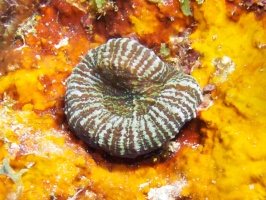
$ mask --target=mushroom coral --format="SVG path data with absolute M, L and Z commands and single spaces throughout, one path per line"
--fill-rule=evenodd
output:
M 141 45 L 137 41 L 126 38 L 119 38 L 117 39 L 110 39 L 107 43 L 89 51 L 83 58 L 82 62 L 77 65 L 68 79 L 65 103 L 66 105 L 65 110 L 69 126 L 80 138 L 90 146 L 104 150 L 111 155 L 125 157 L 136 157 L 143 154 L 148 153 L 161 147 L 175 137 L 184 123 L 196 117 L 197 106 L 202 102 L 202 91 L 192 77 L 177 70 L 167 63 L 165 63 L 150 50 Z

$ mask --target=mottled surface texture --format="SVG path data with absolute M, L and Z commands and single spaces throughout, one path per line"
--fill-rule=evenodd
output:
M 176 70 L 168 64 L 163 62 L 150 50 L 141 45 L 133 39 L 111 39 L 105 44 L 95 49 L 90 50 L 80 63 L 75 67 L 67 82 L 66 103 L 66 113 L 68 122 L 71 129 L 84 141 L 90 146 L 102 149 L 112 155 L 124 157 L 134 157 L 157 149 L 174 137 L 185 123 L 196 116 L 196 109 L 202 99 L 202 94 L 201 90 L 194 79 L 190 76 Z

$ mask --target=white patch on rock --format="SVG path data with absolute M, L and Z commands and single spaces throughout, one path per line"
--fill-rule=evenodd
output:
M 187 184 L 185 180 L 184 179 L 182 180 L 176 181 L 169 185 L 164 186 L 157 188 L 151 188 L 148 194 L 148 200 L 173 200 L 178 198 L 179 196 L 180 198 L 180 193 L 182 190 Z

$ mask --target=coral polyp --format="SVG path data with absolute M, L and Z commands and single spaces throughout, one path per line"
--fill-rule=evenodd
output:
M 196 110 L 202 99 L 202 93 L 200 88 L 196 82 L 192 77 L 177 70 L 173 67 L 156 56 L 154 52 L 143 46 L 134 40 L 123 38 L 118 39 L 111 39 L 105 44 L 88 52 L 80 63 L 74 68 L 73 72 L 69 78 L 66 95 L 66 114 L 70 128 L 83 140 L 91 146 L 102 149 L 112 155 L 124 157 L 135 157 L 152 151 L 159 148 L 164 144 L 175 137 L 184 123 L 196 117 Z

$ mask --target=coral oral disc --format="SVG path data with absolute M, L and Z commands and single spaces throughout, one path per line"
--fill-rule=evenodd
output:
M 179 72 L 170 65 L 162 61 L 154 52 L 143 46 L 134 40 L 123 38 L 111 39 L 107 43 L 89 51 L 84 57 L 82 61 L 74 68 L 72 73 L 68 79 L 66 96 L 65 100 L 66 106 L 65 110 L 69 127 L 75 134 L 89 145 L 95 148 L 101 149 L 114 156 L 127 157 L 135 157 L 150 152 L 159 148 L 164 144 L 175 137 L 184 123 L 196 117 L 196 110 L 202 99 L 202 91 L 194 79 L 189 75 Z

